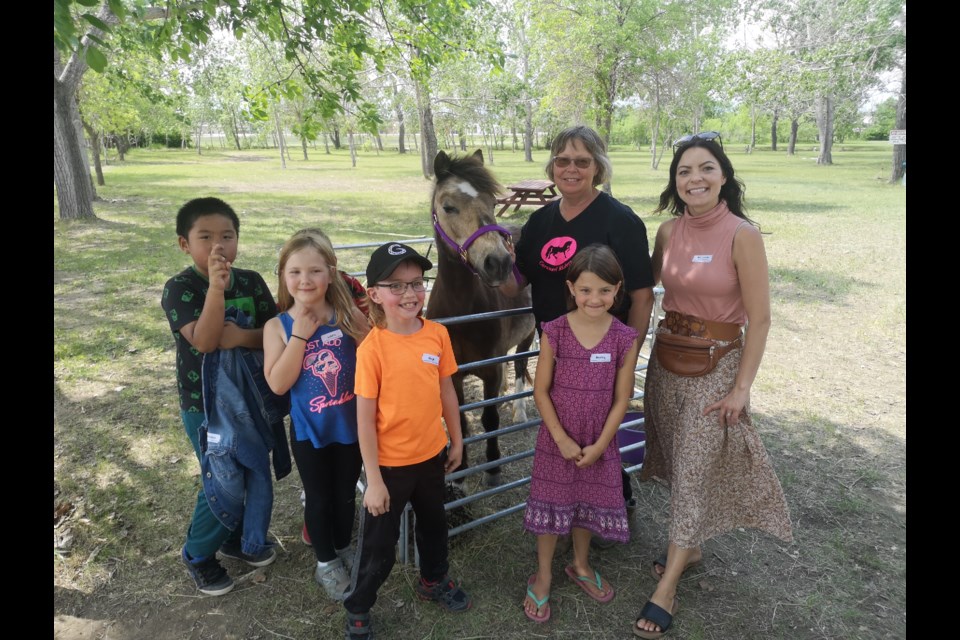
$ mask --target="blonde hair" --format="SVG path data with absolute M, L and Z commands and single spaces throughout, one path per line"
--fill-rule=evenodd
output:
M 313 248 L 321 255 L 330 270 L 330 280 L 325 296 L 326 302 L 333 307 L 335 320 L 344 331 L 358 341 L 366 332 L 366 327 L 361 327 L 353 311 L 357 308 L 347 284 L 337 269 L 337 260 L 330 238 L 320 228 L 306 228 L 297 231 L 284 244 L 279 253 L 278 276 L 278 307 L 280 311 L 287 311 L 293 306 L 294 300 L 286 286 L 284 276 L 285 267 L 291 255 L 306 248 Z

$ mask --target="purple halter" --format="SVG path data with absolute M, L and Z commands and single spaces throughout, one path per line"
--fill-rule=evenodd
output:
M 495 224 L 481 226 L 472 234 L 467 239 L 461 246 L 446 234 L 441 226 L 435 209 L 432 209 L 432 216 L 434 228 L 438 234 L 446 243 L 451 248 L 458 254 L 462 264 L 468 268 L 474 275 L 479 275 L 477 271 L 470 263 L 467 258 L 467 252 L 470 246 L 481 236 L 490 232 L 497 232 L 508 240 L 512 239 L 512 234 L 505 228 Z M 513 265 L 513 274 L 519 283 L 521 280 L 521 275 L 515 263 Z

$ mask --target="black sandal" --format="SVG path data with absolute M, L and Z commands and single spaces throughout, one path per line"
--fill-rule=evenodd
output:
M 374 635 L 371 625 L 370 616 L 369 612 L 355 614 L 347 611 L 346 627 L 345 634 L 345 640 L 374 640 Z

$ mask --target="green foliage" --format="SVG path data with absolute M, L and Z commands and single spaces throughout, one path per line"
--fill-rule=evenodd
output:
M 891 98 L 878 104 L 872 113 L 872 123 L 861 133 L 864 140 L 881 140 L 885 141 L 889 139 L 889 132 L 896 128 L 896 112 L 897 102 L 896 98 Z

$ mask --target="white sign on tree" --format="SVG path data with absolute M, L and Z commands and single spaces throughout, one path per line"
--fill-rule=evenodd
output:
M 906 129 L 900 129 L 898 130 L 891 130 L 889 134 L 889 143 L 896 145 L 906 145 Z

